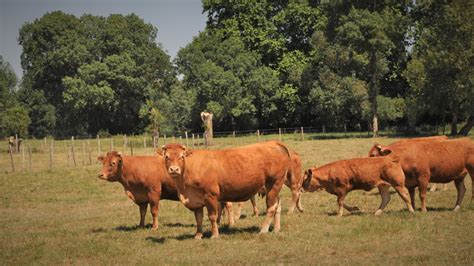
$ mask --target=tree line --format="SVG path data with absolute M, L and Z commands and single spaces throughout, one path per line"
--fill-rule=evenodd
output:
M 413 132 L 421 122 L 436 125 L 451 124 L 451 135 L 467 134 L 474 124 L 473 53 L 474 4 L 469 0 L 449 1 L 434 0 L 426 1 L 313 0 L 301 1 L 225 1 L 203 0 L 202 5 L 207 18 L 206 28 L 179 52 L 173 62 L 156 40 L 158 29 L 135 15 L 111 15 L 107 17 L 88 15 L 77 17 L 56 10 L 22 26 L 18 40 L 23 49 L 21 60 L 24 76 L 19 83 L 8 64 L 1 59 L 0 80 L 2 99 L 0 103 L 0 134 L 4 136 L 15 133 L 40 137 L 47 135 L 57 136 L 155 132 L 202 131 L 201 111 L 214 113 L 214 130 L 233 130 L 320 125 L 358 130 L 371 129 L 376 135 L 380 125 L 402 126 Z

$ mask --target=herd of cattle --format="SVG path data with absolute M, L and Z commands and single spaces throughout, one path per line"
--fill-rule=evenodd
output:
M 98 178 L 122 184 L 128 197 L 140 207 L 140 226 L 144 226 L 146 211 L 149 203 L 153 220 L 152 228 L 157 229 L 158 225 L 157 218 L 160 199 L 178 200 L 194 213 L 197 225 L 196 239 L 201 239 L 203 235 L 202 223 L 204 214 L 203 210 L 206 206 L 211 224 L 212 239 L 219 236 L 218 227 L 222 209 L 227 209 L 230 226 L 234 223 L 231 202 L 242 202 L 251 199 L 254 207 L 254 214 L 258 212 L 255 205 L 255 194 L 265 194 L 266 204 L 266 216 L 260 230 L 261 234 L 267 232 L 273 219 L 275 232 L 280 230 L 281 207 L 279 194 L 284 184 L 290 188 L 292 193 L 292 202 L 288 212 L 293 212 L 295 208 L 302 212 L 300 197 L 302 191 L 313 192 L 321 189 L 336 195 L 339 208 L 338 215 L 343 216 L 343 208 L 351 212 L 359 209 L 345 204 L 344 199 L 348 192 L 359 189 L 368 190 L 377 187 L 383 200 L 375 215 L 381 214 L 390 200 L 389 187 L 393 187 L 406 204 L 409 211 L 414 213 L 415 205 L 415 188 L 418 187 L 422 211 L 426 212 L 426 198 L 428 183 L 446 183 L 454 181 L 457 191 L 457 198 L 454 210 L 459 210 L 466 189 L 464 179 L 468 172 L 474 180 L 474 141 L 467 138 L 449 140 L 442 136 L 401 140 L 386 147 L 376 143 L 369 151 L 369 157 L 336 161 L 319 167 L 314 167 L 303 172 L 300 156 L 281 142 L 271 141 L 228 149 L 216 150 L 190 150 L 179 144 L 167 144 L 157 151 L 158 156 L 123 156 L 120 152 L 112 151 L 98 158 L 104 164 Z

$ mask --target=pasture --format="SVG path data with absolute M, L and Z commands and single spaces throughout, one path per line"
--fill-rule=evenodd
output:
M 251 216 L 251 203 L 245 203 L 244 218 L 237 220 L 235 226 L 227 227 L 225 217 L 220 227 L 220 239 L 210 240 L 210 225 L 206 215 L 204 219 L 205 237 L 202 241 L 194 240 L 195 222 L 193 214 L 178 202 L 160 201 L 159 226 L 158 231 L 151 231 L 151 215 L 147 213 L 147 229 L 136 228 L 139 221 L 138 207 L 126 197 L 120 183 L 109 183 L 96 177 L 100 168 L 99 164 L 70 167 L 60 167 L 31 172 L 9 172 L 9 156 L 3 151 L 0 155 L 0 264 L 16 265 L 21 264 L 259 264 L 453 264 L 473 265 L 474 261 L 474 235 L 471 230 L 474 219 L 474 204 L 471 200 L 471 178 L 466 177 L 467 191 L 460 211 L 452 213 L 456 197 L 454 184 L 449 184 L 449 190 L 428 193 L 428 213 L 409 214 L 399 196 L 392 193 L 392 199 L 383 215 L 376 217 L 372 214 L 380 205 L 380 198 L 376 189 L 369 192 L 357 191 L 350 193 L 346 199 L 347 204 L 358 206 L 363 212 L 355 214 L 346 213 L 341 219 L 335 216 L 337 208 L 336 197 L 325 192 L 305 193 L 301 196 L 305 212 L 287 216 L 286 212 L 290 199 L 290 191 L 286 186 L 282 190 L 282 229 L 280 233 L 257 234 L 263 221 L 264 200 L 256 199 L 261 213 L 259 217 Z M 287 145 L 301 154 L 304 169 L 336 160 L 365 156 L 374 141 L 387 144 L 397 140 L 393 138 L 355 138 L 320 140 L 308 136 L 305 141 L 297 141 L 291 138 L 284 140 Z M 220 148 L 234 145 L 233 141 L 219 142 L 211 148 Z M 38 165 L 48 165 L 47 155 L 35 160 Z M 418 194 L 416 204 L 420 205 Z M 256 140 L 248 139 L 248 143 Z

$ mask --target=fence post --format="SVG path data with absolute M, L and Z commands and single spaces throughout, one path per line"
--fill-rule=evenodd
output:
M 200 145 L 199 132 L 197 135 L 197 145 L 199 148 Z
M 113 137 L 110 138 L 110 144 L 109 142 L 110 146 L 110 150 L 111 152 L 114 148 Z
M 188 133 L 189 132 L 185 131 L 186 145 L 187 146 L 189 146 Z
M 123 135 L 123 151 L 127 150 L 126 149 L 127 143 L 127 135 L 125 135 L 127 134 Z
M 15 172 L 15 168 L 14 163 L 12 152 L 13 152 L 12 150 L 12 146 L 9 145 L 9 153 L 11 161 L 11 164 L 12 172 Z
M 133 156 L 133 142 L 130 142 L 129 144 L 130 148 L 131 156 Z
M 195 146 L 195 137 L 193 132 L 192 134 L 192 145 L 193 149 Z
M 50 148 L 50 162 L 49 169 L 52 170 L 53 164 L 53 141 L 55 140 L 51 139 Z
M 236 145 L 236 141 L 235 136 L 236 138 L 235 132 L 234 130 L 232 134 L 233 138 L 233 144 Z
M 18 138 L 18 134 L 15 134 L 15 153 L 18 153 L 19 151 L 19 145 Z
M 89 165 L 92 165 L 92 159 L 91 154 L 90 141 L 87 141 L 87 147 L 89 158 Z
M 260 141 L 260 130 L 257 130 L 256 135 L 257 133 L 257 137 L 259 143 Z
M 304 141 L 304 130 L 302 126 L 301 129 L 301 141 Z
M 172 139 L 172 143 L 176 143 L 175 136 L 173 134 Z
M 32 160 L 31 156 L 32 158 L 30 146 L 27 147 L 28 152 L 29 162 L 29 171 L 32 172 Z
M 282 133 L 281 128 L 278 129 L 279 133 L 279 141 L 282 141 Z
M 100 137 L 101 136 L 97 135 L 97 139 L 98 149 L 98 156 L 101 156 L 101 150 Z
M 322 126 L 323 132 L 321 133 L 325 134 L 326 132 L 325 126 L 324 125 Z
M 143 140 L 144 142 L 144 152 L 146 156 L 147 154 L 147 148 L 146 139 L 146 135 Z
M 163 138 L 164 136 L 164 145 L 168 144 L 165 142 L 167 142 L 166 139 L 166 134 L 164 134 Z
M 74 140 L 74 136 L 71 137 L 72 144 L 71 149 L 72 153 L 72 157 L 74 166 L 77 166 L 75 156 L 75 149 Z

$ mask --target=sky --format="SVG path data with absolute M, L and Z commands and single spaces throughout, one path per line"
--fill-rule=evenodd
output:
M 10 63 L 18 77 L 22 77 L 20 58 L 22 50 L 18 43 L 19 28 L 26 23 L 31 22 L 49 12 L 59 10 L 79 17 L 84 14 L 107 16 L 111 14 L 127 14 L 134 13 L 140 17 L 146 22 L 152 24 L 158 29 L 157 42 L 161 44 L 163 48 L 173 59 L 181 48 L 192 41 L 193 37 L 197 36 L 199 32 L 204 30 L 207 17 L 202 12 L 201 0 L 79 0 L 0 0 L 0 54 L 6 61 Z

